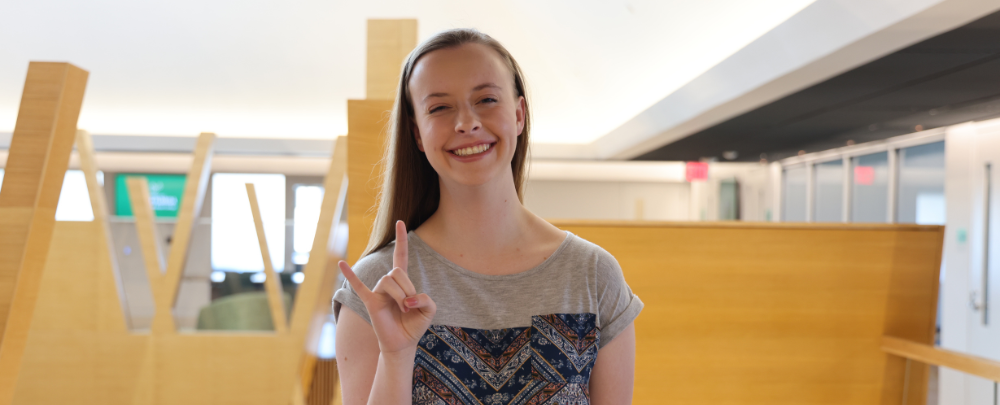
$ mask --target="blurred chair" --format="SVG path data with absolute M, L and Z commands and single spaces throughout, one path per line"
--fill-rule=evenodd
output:
M 200 310 L 197 323 L 197 330 L 263 330 L 270 331 L 275 329 L 269 307 L 267 293 L 262 291 L 233 294 L 215 300 Z M 292 298 L 286 292 L 283 296 L 286 317 L 291 318 Z

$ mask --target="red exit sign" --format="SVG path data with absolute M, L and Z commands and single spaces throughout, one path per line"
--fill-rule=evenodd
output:
M 708 176 L 708 162 L 686 162 L 686 179 L 688 182 L 701 181 L 706 181 Z

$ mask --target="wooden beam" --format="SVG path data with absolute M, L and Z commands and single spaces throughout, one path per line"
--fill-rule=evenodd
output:
M 118 309 L 117 313 L 121 315 L 108 320 L 110 325 L 104 325 L 111 330 L 120 331 L 128 330 L 130 321 L 129 308 L 115 251 L 108 218 L 109 211 L 103 188 L 97 178 L 98 172 L 92 138 L 86 130 L 77 130 L 76 146 L 80 159 L 80 166 L 85 178 L 94 216 L 94 221 L 100 228 L 98 238 L 104 243 L 111 266 L 110 283 L 102 283 L 102 285 L 113 285 L 117 299 Z M 102 281 L 108 277 L 101 276 Z
M 887 353 L 928 364 L 945 367 L 994 381 L 1000 381 L 1000 362 L 963 353 L 952 351 L 929 345 L 889 336 L 883 336 L 881 348 Z
M 323 324 L 328 321 L 332 303 L 332 298 L 339 272 L 336 265 L 341 258 L 331 250 L 331 246 L 336 246 L 338 241 L 334 240 L 332 231 L 338 225 L 346 204 L 348 184 L 347 179 L 348 137 L 342 136 L 337 138 L 331 156 L 330 164 L 324 182 L 324 194 L 313 244 L 304 272 L 305 280 L 299 287 L 293 310 L 291 325 L 292 334 L 303 342 L 304 352 L 300 361 L 300 376 L 296 382 L 295 395 L 304 395 L 313 381 L 313 363 L 316 355 Z
M 335 245 L 336 241 L 332 240 L 332 231 L 341 216 L 345 205 L 347 185 L 346 177 L 348 153 L 348 142 L 347 137 L 342 136 L 337 138 L 331 158 L 329 170 L 324 181 L 324 194 L 314 239 L 309 258 L 304 270 L 305 281 L 299 287 L 291 321 L 292 333 L 307 339 L 309 334 L 318 334 L 316 327 L 317 317 L 321 318 L 328 313 L 332 301 L 332 288 L 329 297 L 325 297 L 326 280 L 330 277 L 329 263 L 333 262 L 333 269 L 340 258 L 330 251 L 329 247 Z M 338 271 L 334 270 L 330 283 L 335 282 Z M 307 351 L 316 351 L 307 345 Z
M 0 404 L 5 405 L 11 402 L 39 290 L 41 278 L 55 223 L 54 215 L 76 133 L 76 126 L 89 73 L 68 63 L 30 62 L 5 170 L 4 184 L 0 197 L 0 337 Z
M 152 207 L 147 178 L 137 176 L 126 178 L 126 184 L 133 215 L 135 219 L 136 228 L 147 276 L 154 301 L 154 320 L 157 314 L 164 313 L 172 314 L 171 307 L 167 306 L 164 297 L 169 292 L 165 290 L 164 273 L 164 261 L 159 246 L 159 237 L 155 224 L 155 214 Z M 152 325 L 153 333 L 169 333 L 175 329 L 173 316 L 169 316 L 161 323 Z
M 349 238 L 347 260 L 352 264 L 358 260 L 367 245 L 377 209 L 377 197 L 381 187 L 379 175 L 383 167 L 381 161 L 386 140 L 383 129 L 392 106 L 392 101 L 384 100 L 348 100 L 348 142 L 351 153 L 348 157 L 348 170 L 349 182 L 355 186 L 348 189 Z
M 157 300 L 157 308 L 164 307 L 172 311 L 159 311 L 153 317 L 153 332 L 171 333 L 175 332 L 172 310 L 175 305 L 179 284 L 182 277 L 190 243 L 192 231 L 195 221 L 201 210 L 211 170 L 211 161 L 214 154 L 214 142 L 217 136 L 212 133 L 201 133 L 198 138 L 194 152 L 194 158 L 186 178 L 185 188 L 175 226 L 170 250 L 166 265 L 164 292 Z
M 268 302 L 272 318 L 272 322 L 276 333 L 284 334 L 288 332 L 288 326 L 284 306 L 282 283 L 278 275 L 274 270 L 269 252 L 255 187 L 253 183 L 246 183 L 245 185 L 255 226 L 264 267 L 265 279 L 265 288 L 268 298 Z
M 378 19 L 369 19 L 367 29 L 367 57 L 366 98 L 372 100 L 391 100 L 395 99 L 401 68 L 407 57 L 417 44 L 417 20 L 413 19 L 382 20 Z

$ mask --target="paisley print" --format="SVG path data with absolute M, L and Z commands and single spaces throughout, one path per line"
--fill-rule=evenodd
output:
M 434 404 L 462 404 L 505 405 L 539 404 L 589 405 L 589 380 L 600 342 L 600 330 L 596 325 L 596 314 L 557 314 L 533 316 L 531 327 L 484 330 L 437 325 L 430 327 L 419 342 L 413 378 L 413 405 Z

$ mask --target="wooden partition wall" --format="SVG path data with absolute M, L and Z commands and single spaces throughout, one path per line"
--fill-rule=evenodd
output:
M 883 334 L 925 344 L 933 344 L 943 228 L 935 226 L 893 225 L 725 224 L 554 221 L 556 225 L 603 247 L 618 259 L 628 283 L 646 305 L 636 322 L 637 344 L 635 404 L 926 404 L 928 366 L 882 353 Z

